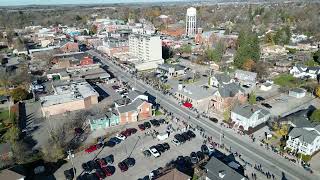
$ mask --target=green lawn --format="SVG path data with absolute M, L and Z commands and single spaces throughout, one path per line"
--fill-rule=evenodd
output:
M 160 111 L 158 110 L 157 110 L 155 112 L 155 116 L 159 116 L 164 114 Z
M 286 87 L 292 88 L 294 87 L 298 87 L 304 84 L 304 81 L 294 77 L 290 74 L 282 74 L 280 75 L 279 75 L 273 79 L 274 83 L 281 86 Z

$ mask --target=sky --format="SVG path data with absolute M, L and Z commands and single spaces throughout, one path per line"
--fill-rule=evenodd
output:
M 0 0 L 0 6 L 10 6 L 29 5 L 51 5 L 70 4 L 90 4 L 109 3 L 123 3 L 142 2 L 160 2 L 179 1 L 186 1 L 184 0 Z

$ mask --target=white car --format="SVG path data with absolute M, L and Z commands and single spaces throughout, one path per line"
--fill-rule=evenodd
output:
M 124 140 L 127 138 L 125 136 L 121 134 L 117 134 L 116 137 L 117 138 L 123 141 Z
M 215 149 L 213 145 L 209 144 L 208 147 L 208 149 L 210 153 L 214 151 L 215 151 Z
M 177 145 L 177 146 L 181 144 L 181 142 L 176 139 L 173 139 L 172 142 L 173 144 Z
M 154 148 L 150 148 L 149 150 L 153 156 L 157 158 L 158 157 L 160 157 L 160 153 Z

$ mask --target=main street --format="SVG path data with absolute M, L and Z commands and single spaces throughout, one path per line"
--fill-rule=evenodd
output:
M 223 143 L 233 148 L 231 149 L 236 151 L 244 156 L 249 158 L 257 164 L 261 164 L 263 168 L 273 172 L 278 176 L 283 177 L 287 179 L 306 179 L 315 180 L 320 178 L 319 175 L 311 174 L 303 169 L 302 167 L 292 163 L 286 160 L 278 155 L 259 146 L 250 142 L 249 139 L 243 136 L 240 136 L 234 132 L 225 130 L 224 133 Z M 168 97 L 159 92 L 155 90 L 150 86 L 139 80 L 134 79 L 131 74 L 126 72 L 118 66 L 114 65 L 111 61 L 103 57 L 99 54 L 93 51 L 89 51 L 90 54 L 99 58 L 103 64 L 109 66 L 109 70 L 114 73 L 115 76 L 120 77 L 124 80 L 128 82 L 136 88 L 142 91 L 146 91 L 154 96 L 158 98 L 158 103 L 164 108 L 176 116 L 190 121 L 196 125 L 200 126 L 209 134 L 218 138 L 221 134 L 221 127 L 217 124 L 213 123 L 207 119 L 203 118 L 197 118 L 197 115 L 193 112 L 185 108 L 179 106 Z

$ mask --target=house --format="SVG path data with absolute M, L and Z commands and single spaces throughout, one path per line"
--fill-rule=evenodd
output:
M 67 72 L 66 69 L 50 69 L 52 70 L 48 70 L 46 73 L 46 75 L 48 80 L 70 80 L 70 76 Z
M 245 102 L 247 98 L 247 97 L 245 94 L 243 89 L 237 84 L 233 82 L 234 83 L 224 84 L 219 86 L 218 91 L 215 92 L 212 101 L 213 99 L 213 109 L 222 112 L 233 104 L 238 101 L 241 103 Z
M 261 108 L 255 105 L 251 105 L 245 104 L 247 105 L 236 106 L 231 112 L 231 119 L 234 123 L 235 121 L 235 126 L 239 126 L 238 127 L 242 126 L 244 128 L 242 129 L 246 131 L 250 128 L 249 127 L 253 128 L 261 124 L 267 122 L 265 121 L 269 120 L 271 114 L 270 113 L 268 110 Z
M 190 104 L 189 107 L 194 107 L 199 110 L 203 111 L 207 111 L 210 106 L 210 104 L 212 101 L 214 94 L 217 90 L 216 88 L 213 88 L 206 85 L 202 85 L 195 83 L 197 84 L 184 84 L 186 85 L 180 84 L 179 83 L 178 88 L 174 94 L 177 99 L 183 102 L 187 102 Z
M 319 125 L 319 123 L 310 121 L 309 118 L 309 117 L 316 108 L 312 105 L 307 108 L 308 109 L 303 109 L 288 115 L 280 119 L 280 122 L 283 124 L 288 124 L 293 127 L 303 127 L 312 128 L 318 125 Z
M 306 96 L 306 90 L 302 88 L 296 88 L 289 90 L 289 95 L 290 97 L 301 98 Z
M 18 173 L 10 169 L 3 169 L 5 170 L 1 170 L 0 173 L 0 179 L 3 180 L 24 180 L 26 177 L 25 176 Z
M 187 67 L 177 64 L 160 64 L 157 69 L 157 72 L 163 74 L 163 75 L 168 77 L 169 78 L 181 76 L 185 74 L 185 68 Z
M 191 180 L 191 177 L 183 173 L 175 168 L 173 169 L 172 169 L 168 171 L 161 174 L 161 176 L 156 178 L 156 180 Z
M 288 140 L 287 140 L 285 149 L 289 149 L 293 152 L 302 153 L 300 154 L 308 155 L 312 155 L 320 149 L 320 125 L 311 128 L 309 127 L 296 127 L 291 130 L 288 135 Z
M 251 72 L 250 71 L 236 70 L 235 73 L 235 79 L 236 79 L 242 83 L 242 84 L 251 85 L 255 85 L 256 83 L 257 73 Z
M 60 47 L 60 51 L 63 53 L 78 52 L 79 52 L 79 47 L 78 43 L 72 42 L 66 42 L 65 44 Z
M 80 66 L 90 65 L 94 64 L 93 59 L 87 56 L 85 57 L 81 60 L 80 61 Z
M 298 64 L 294 66 L 293 66 L 291 70 L 289 72 L 294 76 L 292 77 L 301 78 L 307 78 L 316 79 L 317 77 L 320 73 L 320 67 L 308 67 L 304 65 Z
M 142 92 L 137 90 L 133 90 L 129 92 L 127 96 L 131 101 L 133 101 L 137 99 L 139 99 L 147 101 L 149 100 L 147 95 L 146 95 Z
M 120 124 L 125 124 L 138 121 L 140 120 L 144 120 L 148 118 L 152 117 L 152 104 L 144 100 L 138 98 L 128 104 L 123 105 L 116 107 L 116 109 L 119 115 L 120 119 Z
M 91 116 L 90 115 L 87 119 L 90 126 L 91 131 L 95 131 L 94 130 L 107 128 L 113 126 L 119 125 L 120 122 L 119 117 L 116 111 L 109 111 L 104 114 L 99 114 Z
M 207 180 L 246 180 L 247 178 L 243 175 L 234 169 L 239 168 L 241 166 L 233 161 L 226 164 L 224 163 L 217 158 L 213 156 L 205 166 L 206 172 L 206 174 L 204 178 Z
M 233 82 L 233 81 L 229 75 L 225 73 L 216 73 L 218 74 L 214 74 L 211 78 L 210 76 L 209 83 L 210 86 L 219 87 L 219 85 L 229 84 L 229 83 Z
M 286 61 L 277 61 L 275 64 L 275 66 L 270 68 L 270 70 L 280 73 L 288 72 L 292 66 L 292 62 L 288 60 L 284 60 Z
M 267 82 L 264 83 L 260 85 L 260 90 L 264 91 L 268 91 L 272 89 L 272 85 L 274 84 Z
M 11 158 L 13 154 L 11 150 L 11 145 L 8 143 L 4 143 L 0 144 L 0 159 L 4 161 L 9 159 Z

